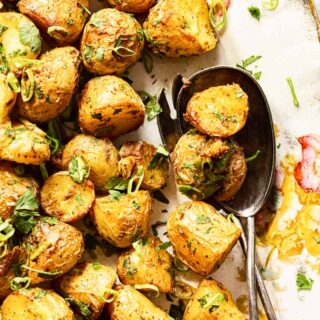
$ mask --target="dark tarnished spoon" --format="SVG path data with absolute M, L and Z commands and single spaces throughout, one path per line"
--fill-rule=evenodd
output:
M 256 160 L 248 163 L 248 171 L 244 184 L 232 200 L 225 202 L 218 202 L 221 207 L 228 212 L 247 219 L 247 242 L 243 235 L 241 242 L 247 257 L 247 276 L 249 295 L 250 319 L 254 320 L 258 319 L 256 289 L 256 277 L 259 291 L 268 319 L 273 320 L 277 319 L 259 271 L 255 264 L 255 235 L 254 216 L 262 207 L 266 201 L 272 186 L 275 164 L 275 142 L 271 112 L 266 98 L 260 86 L 255 79 L 246 72 L 237 68 L 226 66 L 218 66 L 205 69 L 194 74 L 190 78 L 186 79 L 179 74 L 174 81 L 172 91 L 173 102 L 177 113 L 177 119 L 172 119 L 170 115 L 170 109 L 163 89 L 159 97 L 159 102 L 164 111 L 158 116 L 158 124 L 162 139 L 171 153 L 180 136 L 190 129 L 190 125 L 184 121 L 183 115 L 186 109 L 188 102 L 195 92 L 199 92 L 214 86 L 236 83 L 246 92 L 249 98 L 249 115 L 245 127 L 236 135 L 236 139 L 243 148 L 246 155 L 251 155 L 260 149 L 260 155 Z M 212 198 L 205 199 L 216 206 L 217 202 Z

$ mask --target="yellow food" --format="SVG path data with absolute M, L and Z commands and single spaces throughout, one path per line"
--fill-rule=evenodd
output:
M 130 13 L 137 14 L 145 12 L 149 10 L 156 2 L 155 0 L 120 0 L 122 1 L 114 0 L 107 0 L 110 5 L 114 7 L 118 10 Z

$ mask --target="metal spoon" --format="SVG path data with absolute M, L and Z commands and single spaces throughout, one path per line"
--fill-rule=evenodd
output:
M 174 121 L 170 116 L 170 109 L 163 90 L 158 100 L 164 111 L 158 117 L 158 124 L 161 136 L 169 151 L 172 151 L 180 136 L 191 128 L 184 120 L 183 114 L 190 99 L 195 92 L 199 92 L 214 86 L 236 83 L 248 94 L 250 110 L 246 125 L 236 136 L 236 139 L 243 148 L 246 154 L 250 155 L 260 150 L 259 158 L 252 162 L 248 163 L 248 172 L 244 183 L 242 187 L 232 200 L 225 202 L 220 202 L 219 205 L 228 212 L 233 213 L 241 217 L 247 218 L 248 240 L 242 239 L 243 247 L 246 251 L 247 261 L 247 275 L 249 296 L 250 320 L 258 320 L 255 274 L 257 278 L 262 300 L 268 319 L 273 320 L 277 319 L 267 292 L 257 267 L 255 265 L 255 235 L 254 216 L 262 207 L 267 199 L 272 186 L 275 163 L 275 141 L 271 114 L 267 100 L 260 86 L 255 79 L 246 72 L 237 68 L 225 66 L 218 66 L 205 69 L 196 73 L 186 80 L 179 74 L 174 81 L 172 92 L 174 105 L 177 112 L 177 117 Z M 215 200 L 210 198 L 205 201 L 216 204 Z

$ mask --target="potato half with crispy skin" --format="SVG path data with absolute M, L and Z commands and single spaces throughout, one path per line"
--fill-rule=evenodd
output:
M 215 48 L 217 41 L 210 23 L 208 8 L 205 0 L 160 0 L 155 7 L 152 8 L 143 26 L 145 30 L 146 39 L 153 52 L 163 54 L 169 57 L 176 57 L 196 55 L 202 54 Z
M 88 15 L 87 11 L 89 6 L 89 0 L 44 0 L 40 1 L 20 0 L 18 4 L 19 11 L 29 17 L 47 37 L 49 41 L 59 46 L 64 46 L 72 44 L 80 36 L 86 21 Z
M 97 319 L 101 313 L 105 304 L 105 302 L 100 298 L 108 299 L 110 295 L 105 289 L 111 289 L 116 280 L 116 272 L 110 267 L 95 262 L 93 263 L 84 263 L 77 265 L 66 274 L 55 281 L 55 286 L 62 296 L 67 297 L 73 301 L 74 306 L 81 304 L 87 307 L 90 313 L 86 319 Z
M 118 247 L 123 248 L 129 247 L 135 241 L 146 235 L 148 228 L 149 219 L 151 212 L 151 207 L 152 199 L 148 191 L 138 191 L 129 195 L 124 194 L 115 196 L 110 195 L 103 197 L 97 197 L 90 213 L 93 221 L 98 231 L 105 240 Z
M 213 87 L 195 94 L 188 103 L 186 111 L 184 115 L 186 121 L 203 133 L 213 137 L 220 137 L 225 138 L 234 135 L 243 128 L 246 122 L 249 110 L 248 101 L 248 96 L 237 83 L 232 85 L 229 85 Z
M 149 236 L 148 238 L 143 238 L 134 243 L 132 248 L 120 255 L 117 261 L 117 273 L 120 279 L 123 284 L 138 285 L 150 284 L 158 287 L 159 291 L 165 293 L 171 293 L 173 289 L 172 262 L 172 257 L 167 251 L 161 248 L 162 243 L 159 238 Z
M 12 293 L 5 299 L 1 308 L 1 312 L 2 320 L 38 320 L 42 319 L 59 320 L 74 320 L 75 318 L 73 313 L 64 299 L 52 290 L 45 290 L 41 288 L 33 288 L 31 289 L 21 289 Z
M 80 55 L 78 50 L 73 47 L 63 47 L 54 49 L 42 55 L 39 62 L 26 69 L 22 75 L 22 79 L 27 82 L 33 82 L 32 87 L 23 90 L 19 96 L 17 104 L 18 108 L 18 113 L 23 117 L 33 122 L 40 123 L 47 122 L 53 119 L 65 110 L 69 103 L 77 85 L 79 75 Z
M 244 320 L 245 316 L 239 311 L 229 291 L 220 283 L 214 280 L 202 280 L 197 290 L 186 307 L 183 318 L 185 320 Z
M 191 268 L 192 270 L 205 276 L 218 269 L 225 259 L 228 254 L 236 243 L 241 234 L 240 228 L 230 220 L 225 218 L 212 206 L 204 202 L 197 201 L 183 203 L 171 212 L 167 223 L 168 235 L 175 249 L 177 257 Z
M 68 171 L 62 171 L 54 174 L 45 181 L 40 193 L 41 205 L 46 214 L 57 218 L 65 222 L 74 222 L 84 217 L 89 211 L 95 198 L 94 186 L 92 182 L 86 179 L 80 184 L 75 182 L 69 175 Z
M 74 156 L 82 156 L 90 168 L 89 180 L 92 181 L 97 189 L 103 189 L 110 178 L 119 175 L 118 164 L 118 151 L 109 139 L 99 139 L 89 135 L 79 134 L 69 141 L 64 148 L 62 156 L 62 165 L 65 170 L 68 170 L 69 163 Z
M 131 65 L 139 59 L 144 45 L 144 38 L 142 28 L 136 19 L 132 16 L 114 9 L 106 8 L 94 13 L 86 25 L 81 40 L 81 53 L 83 57 L 83 62 L 85 67 L 89 72 L 100 75 L 121 74 Z
M 149 10 L 156 2 L 156 0 L 107 0 L 108 3 L 116 9 L 122 11 L 130 13 L 137 14 L 143 13 Z
M 115 76 L 105 76 L 91 79 L 82 91 L 81 98 L 79 104 L 79 125 L 84 132 L 100 137 L 111 137 L 113 138 L 136 129 L 143 123 L 145 110 L 144 106 L 139 96 L 129 84 L 122 79 Z

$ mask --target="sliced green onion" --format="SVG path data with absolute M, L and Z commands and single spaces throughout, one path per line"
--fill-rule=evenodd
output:
M 136 54 L 136 52 L 128 48 L 122 46 L 118 46 L 112 49 L 113 52 L 121 57 L 128 57 L 135 56 Z M 122 51 L 124 52 L 121 52 Z
M 195 289 L 189 285 L 181 281 L 175 281 L 174 283 L 173 296 L 179 299 L 184 300 L 190 300 L 193 295 L 195 291 Z
M 78 2 L 84 11 L 89 15 L 91 15 L 91 13 L 89 9 L 83 4 L 81 3 L 83 2 Z
M 247 163 L 252 161 L 256 159 L 257 159 L 261 152 L 260 150 L 257 150 L 253 155 L 247 158 L 246 157 L 246 161 Z
M 10 282 L 10 288 L 15 291 L 17 290 L 24 289 L 28 288 L 30 286 L 31 282 L 31 278 L 27 277 L 14 277 Z
M 152 296 L 154 297 L 158 297 L 160 293 L 159 288 L 157 286 L 150 284 L 137 284 L 133 286 L 135 288 L 133 289 L 140 290 L 147 290 L 149 293 L 150 291 L 152 292 Z
M 110 303 L 113 302 L 114 299 L 119 296 L 119 293 L 115 290 L 107 288 L 103 289 L 100 289 L 98 292 L 98 296 L 100 300 L 106 303 Z M 110 296 L 111 294 L 111 298 L 106 299 L 104 296 L 107 292 Z
M 15 58 L 14 57 L 13 62 L 16 68 L 21 69 L 33 66 L 33 65 L 40 66 L 38 65 L 43 65 L 44 62 L 39 60 L 34 59 L 22 58 Z
M 153 60 L 151 55 L 148 50 L 144 49 L 142 53 L 142 57 L 143 65 L 147 73 L 151 73 L 153 69 Z
M 63 27 L 59 26 L 50 26 L 47 30 L 48 35 L 53 38 L 56 39 L 60 40 L 68 36 L 71 33 L 68 30 Z
M 11 88 L 15 93 L 19 93 L 21 91 L 19 82 L 17 78 L 15 76 L 13 72 L 9 72 L 7 76 L 7 79 L 8 83 Z
M 292 94 L 293 102 L 296 107 L 299 107 L 300 106 L 299 103 L 295 90 L 292 79 L 289 77 L 286 79 L 290 88 L 291 94 Z
M 40 170 L 43 180 L 46 180 L 48 177 L 49 176 L 47 171 L 45 163 L 41 163 L 39 167 L 40 167 Z
M 5 242 L 14 235 L 15 231 L 14 227 L 7 221 L 9 220 L 2 221 L 1 217 L 0 219 L 0 242 Z
M 278 6 L 279 4 L 279 0 L 270 0 L 268 1 L 263 1 L 262 4 L 264 8 L 271 11 L 275 10 Z
M 49 141 L 49 145 L 51 153 L 51 155 L 54 155 L 59 149 L 60 145 L 60 141 L 57 139 L 52 137 L 47 134 L 46 137 Z
M 227 10 L 225 5 L 224 0 L 211 0 L 210 8 L 209 13 L 210 21 L 213 28 L 217 30 L 221 29 L 226 26 L 227 20 Z M 220 6 L 222 10 L 223 16 L 222 14 L 222 18 L 220 18 L 220 21 L 216 21 L 216 17 L 218 16 L 216 9 L 217 6 Z
M 33 73 L 31 69 L 27 69 L 24 74 L 28 77 L 27 78 L 26 80 L 23 75 L 21 82 L 21 92 L 22 100 L 25 102 L 30 101 L 34 94 L 35 88 L 35 82 Z
M 225 298 L 224 294 L 220 293 L 217 293 L 211 297 L 212 298 L 208 297 L 206 299 L 205 305 L 204 303 L 203 308 L 208 309 L 212 312 L 213 311 L 215 310 L 224 302 Z
M 22 265 L 21 268 L 28 270 L 32 272 L 38 273 L 39 276 L 44 278 L 48 278 L 55 277 L 61 275 L 62 272 L 61 271 L 57 271 L 51 272 L 41 270 L 32 268 L 25 265 Z
M 186 273 L 191 269 L 186 265 L 176 256 L 174 258 L 174 263 L 175 269 L 176 269 L 182 273 Z
M 131 178 L 130 179 L 128 183 L 127 193 L 128 195 L 132 193 L 136 193 L 139 189 L 142 183 L 144 176 L 144 170 L 143 166 L 139 166 L 137 170 L 137 173 Z M 136 179 L 139 179 L 137 184 L 136 185 L 134 192 L 132 192 L 133 184 Z

